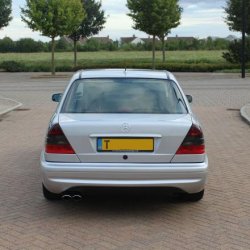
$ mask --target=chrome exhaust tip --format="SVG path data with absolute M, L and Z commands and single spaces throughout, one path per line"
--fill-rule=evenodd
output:
M 65 195 L 63 195 L 62 198 L 64 200 L 71 200 L 72 198 L 72 196 L 67 194 Z
M 72 198 L 73 199 L 76 201 L 78 201 L 82 200 L 82 195 L 76 194 L 78 195 L 73 195 Z

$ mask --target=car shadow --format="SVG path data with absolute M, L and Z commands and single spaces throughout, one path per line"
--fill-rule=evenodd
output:
M 96 191 L 94 194 L 93 192 L 83 195 L 82 200 L 77 201 L 72 199 L 70 200 L 61 200 L 50 202 L 50 204 L 54 204 L 48 209 L 55 209 L 68 214 L 72 212 L 80 214 L 99 215 L 114 216 L 123 214 L 123 216 L 131 216 L 131 214 L 141 216 L 142 214 L 146 215 L 157 213 L 164 210 L 173 211 L 180 206 L 180 207 L 184 207 L 182 205 L 188 206 L 188 204 L 192 204 L 181 199 L 176 195 L 172 193 L 155 192 L 132 190 L 128 190 L 120 192 L 117 190 L 113 191 L 109 191 L 101 192 Z

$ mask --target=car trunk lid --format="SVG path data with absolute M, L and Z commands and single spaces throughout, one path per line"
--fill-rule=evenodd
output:
M 167 163 L 171 161 L 179 147 L 183 141 L 192 124 L 192 120 L 190 114 L 175 114 L 171 115 L 159 114 L 59 114 L 59 123 L 64 133 L 77 155 L 81 162 L 98 163 L 161 163 Z M 113 145 L 112 151 L 106 151 L 104 145 L 100 146 L 101 141 L 103 144 L 105 139 L 111 140 Z M 123 145 L 127 142 L 127 146 Z M 113 151 L 117 148 L 118 151 Z M 114 138 L 116 141 L 112 141 Z

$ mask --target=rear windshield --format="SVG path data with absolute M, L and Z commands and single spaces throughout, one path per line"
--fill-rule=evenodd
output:
M 95 79 L 83 79 L 75 81 L 72 85 L 63 104 L 62 113 L 134 113 L 157 114 L 186 114 L 187 112 L 186 106 L 182 96 L 178 88 L 175 83 L 169 80 L 159 79 L 118 78 L 106 79 L 99 78 Z

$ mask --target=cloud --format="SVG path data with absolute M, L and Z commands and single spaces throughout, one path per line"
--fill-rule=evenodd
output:
M 106 0 L 102 1 L 102 3 L 103 9 L 107 12 L 105 13 L 112 14 L 123 14 L 128 12 L 128 10 L 126 6 L 126 2 L 128 1 L 124 0 L 121 0 L 117 1 L 113 0 Z
M 33 32 L 32 30 L 25 26 L 25 25 L 21 20 L 19 17 L 15 17 L 10 23 L 8 27 L 4 28 L 0 31 L 0 38 L 2 38 L 6 36 L 9 37 L 14 40 L 17 40 L 21 38 L 27 37 L 31 37 L 36 40 L 47 40 L 37 32 Z
M 124 13 L 122 14 L 110 14 L 105 25 L 105 29 L 104 30 L 100 32 L 99 36 L 110 36 L 114 39 L 118 39 L 123 36 L 130 36 L 135 35 L 141 37 L 145 37 L 148 35 L 143 32 L 138 31 L 133 29 L 132 26 L 133 26 L 133 22 L 130 17 Z
M 180 5 L 185 6 L 183 7 L 196 6 L 203 8 L 210 8 L 221 7 L 225 5 L 226 1 L 227 0 L 214 0 L 210 1 L 190 0 L 180 0 Z
M 183 9 L 181 24 L 178 28 L 172 30 L 172 34 L 177 34 L 181 36 L 193 36 L 197 37 L 212 36 L 225 36 L 230 33 L 223 19 L 225 15 L 223 8 L 226 4 L 226 0 L 205 0 L 207 1 L 199 0 L 180 0 L 179 2 Z M 103 31 L 100 32 L 99 36 L 105 36 L 110 35 L 113 39 L 117 39 L 123 36 L 131 36 L 134 34 L 141 37 L 147 37 L 147 34 L 132 29 L 133 21 L 126 15 L 129 11 L 126 6 L 127 0 L 103 0 L 102 3 L 103 8 L 107 17 L 107 22 Z M 28 28 L 25 25 L 21 20 L 20 15 L 20 6 L 25 7 L 25 0 L 13 0 L 13 14 L 14 18 L 8 27 L 1 30 L 0 33 L 0 37 L 7 35 L 16 40 L 22 37 L 31 37 L 37 40 L 50 40 L 47 38 L 42 36 L 37 32 L 33 32 Z
M 189 10 L 193 10 L 198 9 L 198 6 L 194 4 L 191 4 L 185 7 L 187 8 L 185 9 Z
M 226 0 L 205 1 L 195 0 L 180 0 L 180 4 L 183 8 L 181 24 L 177 29 L 173 29 L 171 33 L 180 33 L 179 35 L 185 34 L 189 35 L 198 36 L 206 36 L 215 34 L 218 35 L 222 34 L 222 36 L 228 34 L 229 30 L 223 20 L 224 14 L 223 6 L 225 6 Z M 103 0 L 103 6 L 106 11 L 110 16 L 107 21 L 106 28 L 99 35 L 105 35 L 109 34 L 113 37 L 123 36 L 126 34 L 138 34 L 138 31 L 135 31 L 131 28 L 133 23 L 131 19 L 127 16 L 128 10 L 126 7 L 126 0 L 115 1 L 113 0 Z M 144 33 L 140 32 L 139 35 L 148 36 Z M 213 26 L 213 29 L 208 29 L 208 26 Z M 210 34 L 207 32 L 213 32 Z

